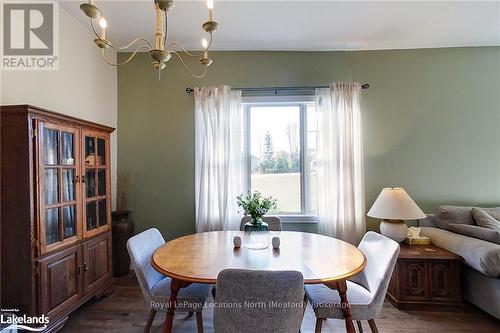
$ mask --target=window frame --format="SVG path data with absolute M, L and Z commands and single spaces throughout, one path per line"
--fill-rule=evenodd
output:
M 305 173 L 310 169 L 306 166 L 307 128 L 307 105 L 315 101 L 314 96 L 294 95 L 291 96 L 246 96 L 242 97 L 242 101 L 244 116 L 244 126 L 245 132 L 244 145 L 246 154 L 246 181 L 249 189 L 252 185 L 251 178 L 251 117 L 250 115 L 252 107 L 267 107 L 286 106 L 299 107 L 300 157 L 300 202 L 301 212 L 284 212 L 277 214 L 284 223 L 318 223 L 318 216 L 307 211 L 309 202 L 306 199 L 307 190 L 310 186 Z

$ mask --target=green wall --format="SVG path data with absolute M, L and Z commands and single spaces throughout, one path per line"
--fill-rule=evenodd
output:
M 140 54 L 134 61 L 118 70 L 118 149 L 119 171 L 130 173 L 131 180 L 129 205 L 138 231 L 154 226 L 159 228 L 167 239 L 194 232 L 194 128 L 193 97 L 185 93 L 185 87 L 227 85 L 238 87 L 324 85 L 337 81 L 356 81 L 370 84 L 370 89 L 363 93 L 363 118 L 365 154 L 366 203 L 369 208 L 383 186 L 403 186 L 425 212 L 430 212 L 438 205 L 444 203 L 490 205 L 500 204 L 500 47 L 495 47 L 345 52 L 212 52 L 211 56 L 214 60 L 209 76 L 201 80 L 191 78 L 176 59 L 172 59 L 158 80 L 147 54 Z M 300 225 L 287 227 L 314 230 L 314 226 Z M 377 229 L 377 221 L 369 220 L 368 228 Z

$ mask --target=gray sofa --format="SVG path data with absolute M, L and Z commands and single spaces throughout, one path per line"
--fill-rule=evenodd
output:
M 440 206 L 435 214 L 429 215 L 426 219 L 420 220 L 421 234 L 430 238 L 433 244 L 463 257 L 464 261 L 462 272 L 462 286 L 463 298 L 479 307 L 496 318 L 500 319 L 500 245 L 497 237 L 488 241 L 463 234 L 456 224 L 476 226 L 471 207 L 447 206 Z M 500 215 L 500 207 L 497 211 Z

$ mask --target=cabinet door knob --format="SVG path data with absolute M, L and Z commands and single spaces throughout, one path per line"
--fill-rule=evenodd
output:
M 88 270 L 88 266 L 86 262 L 84 264 L 84 271 L 87 271 Z
M 86 183 L 85 175 L 82 175 L 81 180 L 82 183 Z
M 80 177 L 78 174 L 75 178 L 75 181 L 73 182 L 78 183 L 80 182 Z
M 80 264 L 79 266 L 78 264 L 77 269 L 78 274 L 81 274 L 82 272 L 82 268 Z

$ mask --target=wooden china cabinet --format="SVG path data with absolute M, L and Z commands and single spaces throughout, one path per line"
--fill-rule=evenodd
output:
M 115 129 L 28 105 L 1 106 L 1 288 L 0 292 L 2 309 L 19 309 L 18 315 L 48 315 L 50 322 L 46 332 L 57 331 L 63 326 L 68 314 L 90 298 L 108 294 L 113 290 L 111 240 L 110 134 Z

